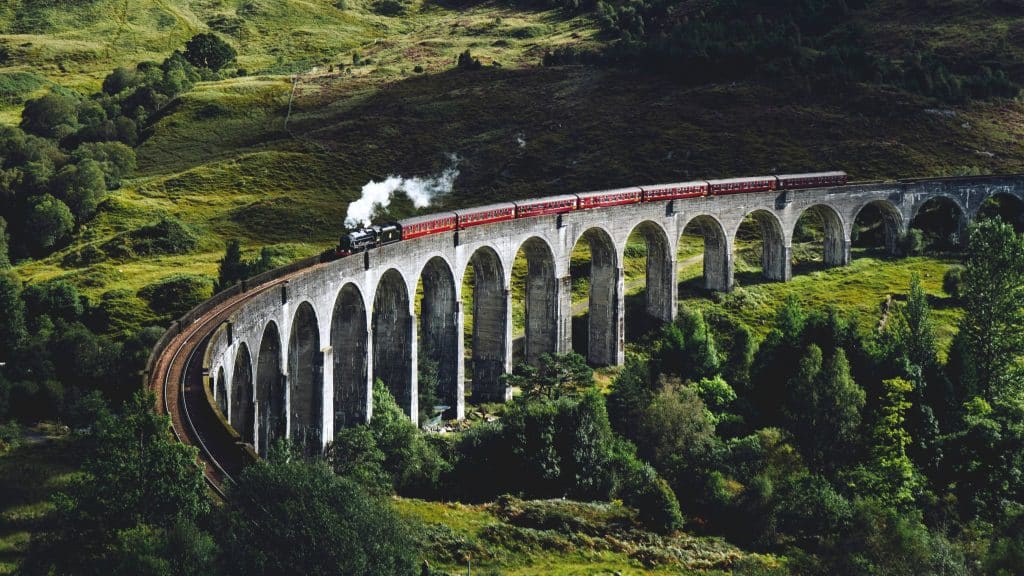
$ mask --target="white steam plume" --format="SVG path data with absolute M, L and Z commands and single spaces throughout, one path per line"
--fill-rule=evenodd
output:
M 416 208 L 423 208 L 428 206 L 437 198 L 451 192 L 455 180 L 459 174 L 458 165 L 461 159 L 456 154 L 448 154 L 449 164 L 438 176 L 426 178 L 405 178 L 393 175 L 380 182 L 372 180 L 362 187 L 361 198 L 349 204 L 344 225 L 348 228 L 354 228 L 360 225 L 369 226 L 374 215 L 378 210 L 389 206 L 396 192 L 401 191 L 411 200 Z

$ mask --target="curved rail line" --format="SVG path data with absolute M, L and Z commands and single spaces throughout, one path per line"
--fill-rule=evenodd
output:
M 206 398 L 203 380 L 202 352 L 214 331 L 245 301 L 287 281 L 296 275 L 306 272 L 310 267 L 303 267 L 246 291 L 240 292 L 207 310 L 186 326 L 176 323 L 180 331 L 161 348 L 159 344 L 153 351 L 156 361 L 147 375 L 147 385 L 157 396 L 157 411 L 170 417 L 173 431 L 177 441 L 197 447 L 207 484 L 219 497 L 224 498 L 223 484 L 231 481 L 252 460 L 236 439 L 221 431 L 222 427 Z

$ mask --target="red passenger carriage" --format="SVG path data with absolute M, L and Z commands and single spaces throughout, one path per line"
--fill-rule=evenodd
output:
M 406 219 L 399 222 L 401 229 L 401 239 L 405 240 L 442 232 L 453 231 L 456 229 L 457 217 L 455 213 L 440 213 Z
M 518 201 L 514 203 L 516 207 L 516 218 L 530 217 L 570 212 L 577 209 L 578 199 L 576 195 L 561 195 L 542 198 Z
M 847 173 L 840 171 L 834 171 L 830 172 L 826 172 L 799 174 L 790 174 L 777 176 L 779 189 L 793 189 L 838 186 L 845 185 L 848 180 Z
M 745 193 L 767 191 L 775 189 L 776 185 L 776 177 L 772 176 L 760 176 L 756 177 L 749 177 L 715 180 L 708 181 L 709 189 L 709 194 L 713 196 L 740 193 Z
M 641 188 L 637 187 L 588 192 L 577 194 L 579 200 L 578 209 L 584 209 L 638 203 L 642 201 L 643 192 Z
M 460 230 L 475 226 L 515 219 L 515 204 L 509 202 L 456 210 L 455 212 L 458 218 L 458 227 Z
M 692 181 L 679 183 L 642 186 L 644 202 L 649 202 L 706 196 L 708 192 L 708 185 L 706 181 Z

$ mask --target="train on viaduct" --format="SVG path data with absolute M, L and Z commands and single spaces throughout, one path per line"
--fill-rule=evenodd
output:
M 791 278 L 791 249 L 795 226 L 804 213 L 815 212 L 824 225 L 823 260 L 828 267 L 849 264 L 855 219 L 870 206 L 882 213 L 887 247 L 892 251 L 924 204 L 939 197 L 956 208 L 960 227 L 968 225 L 988 198 L 1005 194 L 1024 202 L 1024 174 L 859 183 L 642 202 L 502 221 L 385 244 L 329 262 L 315 257 L 253 278 L 218 294 L 174 323 L 155 347 L 145 371 L 148 384 L 158 392 L 158 409 L 169 413 L 178 438 L 198 446 L 215 485 L 284 436 L 321 450 L 341 427 L 367 421 L 372 413 L 372 382 L 381 379 L 413 421 L 418 417 L 417 368 L 422 355 L 437 363 L 440 401 L 450 407 L 448 417 L 463 418 L 467 380 L 474 401 L 507 401 L 512 395 L 501 376 L 513 368 L 512 267 L 518 255 L 526 259 L 524 348 L 526 360 L 572 350 L 571 254 L 578 243 L 587 243 L 591 252 L 587 360 L 594 365 L 616 365 L 624 362 L 624 262 L 627 239 L 636 232 L 646 241 L 646 312 L 653 318 L 671 322 L 677 311 L 677 247 L 684 230 L 704 236 L 703 283 L 708 290 L 728 291 L 733 287 L 734 247 L 740 224 L 750 216 L 758 222 L 762 237 L 762 272 L 767 279 L 784 282 Z M 463 307 L 463 284 L 469 273 L 474 287 L 471 309 Z M 422 283 L 422 301 L 416 306 L 417 289 Z M 473 320 L 466 337 L 467 316 Z

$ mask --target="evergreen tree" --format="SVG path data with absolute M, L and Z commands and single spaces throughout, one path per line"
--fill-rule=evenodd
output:
M 810 344 L 798 364 L 798 369 L 789 382 L 783 413 L 786 421 L 786 427 L 792 432 L 797 443 L 812 466 L 818 469 L 830 468 L 834 469 L 851 458 L 850 452 L 855 448 L 861 419 L 861 411 L 865 404 L 865 393 L 851 377 L 849 364 L 844 350 L 839 347 L 827 361 L 823 361 L 822 351 L 816 344 Z
M 10 267 L 9 250 L 9 238 L 7 230 L 7 221 L 2 217 L 0 217 L 0 270 Z
M 0 272 L 0 362 L 8 362 L 12 359 L 12 355 L 26 336 L 24 303 L 21 298 L 21 283 L 13 273 L 7 272 Z
M 717 375 L 720 367 L 720 361 L 714 337 L 702 314 L 697 311 L 683 310 L 675 322 L 664 327 L 656 348 L 652 355 L 652 369 L 654 373 L 677 377 L 684 382 L 694 382 Z
M 911 406 L 908 397 L 913 389 L 913 383 L 899 378 L 882 381 L 885 394 L 879 417 L 872 430 L 871 439 L 871 454 L 872 488 L 881 501 L 890 506 L 905 509 L 912 504 L 920 481 L 913 464 L 907 454 L 907 449 L 911 443 L 911 437 L 906 428 L 906 415 Z
M 238 239 L 232 239 L 227 242 L 224 257 L 220 260 L 218 280 L 216 287 L 217 292 L 224 290 L 233 285 L 246 278 L 248 274 L 248 265 L 242 261 L 240 243 Z
M 988 219 L 972 226 L 963 279 L 962 295 L 965 313 L 959 325 L 960 335 L 963 339 L 966 367 L 960 375 L 960 386 L 990 399 L 1000 394 L 1007 384 L 1016 360 L 1024 348 L 1024 237 L 1016 235 L 1012 226 L 998 219 Z

